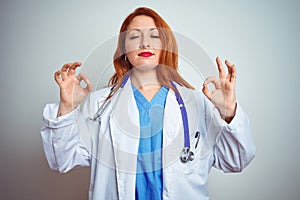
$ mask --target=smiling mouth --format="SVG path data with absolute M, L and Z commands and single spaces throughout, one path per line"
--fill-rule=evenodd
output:
M 142 52 L 138 54 L 138 56 L 145 57 L 149 57 L 155 55 L 151 52 Z

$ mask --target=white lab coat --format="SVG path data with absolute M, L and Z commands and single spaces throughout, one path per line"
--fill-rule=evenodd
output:
M 91 166 L 91 172 L 89 194 L 89 200 L 96 200 L 121 199 L 130 200 L 135 199 L 135 177 L 136 163 L 139 141 L 139 115 L 129 80 L 126 85 L 121 89 L 110 99 L 110 103 L 100 120 L 94 121 L 88 119 L 95 114 L 110 90 L 109 88 L 101 89 L 91 94 L 82 109 L 78 108 L 68 114 L 57 118 L 58 104 L 49 104 L 44 108 L 41 135 L 46 156 L 51 169 L 64 173 L 75 167 L 84 166 Z M 163 169 L 163 199 L 208 199 L 208 175 L 212 166 L 227 172 L 239 172 L 246 167 L 256 154 L 248 119 L 238 103 L 235 118 L 228 124 L 220 118 L 216 108 L 206 99 L 202 93 L 176 85 L 187 108 L 191 145 L 191 149 L 195 155 L 195 160 L 184 164 L 180 162 L 179 156 L 184 144 L 183 133 L 183 125 L 179 106 L 173 91 L 169 90 L 167 97 L 164 116 L 162 165 Z M 195 145 L 197 140 L 195 136 L 196 131 L 200 131 L 200 139 L 196 150 Z

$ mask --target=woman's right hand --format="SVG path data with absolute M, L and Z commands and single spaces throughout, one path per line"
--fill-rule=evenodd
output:
M 82 73 L 80 73 L 76 76 L 75 74 L 76 68 L 81 66 L 81 62 L 76 62 L 72 63 L 68 63 L 64 65 L 61 69 L 56 72 L 54 76 L 55 80 L 59 86 L 60 90 L 60 103 L 59 107 L 58 114 L 57 116 L 61 116 L 70 112 L 80 104 L 83 100 L 92 90 L 92 85 L 89 80 L 87 76 Z M 85 82 L 87 86 L 84 89 L 80 84 L 81 80 Z

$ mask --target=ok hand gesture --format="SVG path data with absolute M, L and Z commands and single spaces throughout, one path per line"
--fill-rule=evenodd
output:
M 216 60 L 218 68 L 219 74 L 219 79 L 218 79 L 214 77 L 209 77 L 204 81 L 202 90 L 205 95 L 218 109 L 220 113 L 222 118 L 228 123 L 232 120 L 235 115 L 236 105 L 236 95 L 235 91 L 236 79 L 236 70 L 235 65 L 231 64 L 227 59 L 225 62 L 226 65 L 228 70 L 228 74 L 225 73 L 221 60 L 217 57 Z M 211 92 L 208 87 L 207 83 L 211 83 L 214 85 L 215 89 Z
M 58 115 L 59 116 L 66 114 L 70 112 L 80 104 L 81 102 L 88 94 L 92 89 L 92 86 L 87 76 L 81 73 L 76 76 L 75 75 L 76 68 L 80 66 L 82 64 L 79 62 L 76 62 L 72 63 L 68 63 L 63 66 L 62 69 L 57 71 L 54 76 L 55 80 L 59 86 L 60 90 L 60 104 L 59 108 Z M 84 89 L 80 84 L 81 81 L 84 81 L 87 85 Z

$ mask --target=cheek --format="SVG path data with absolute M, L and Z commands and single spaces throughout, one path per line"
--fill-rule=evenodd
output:
M 155 55 L 157 61 L 159 61 L 159 59 L 161 55 L 161 49 L 157 49 L 156 48 L 155 53 L 156 57 Z
M 131 53 L 129 52 L 135 51 L 139 49 L 139 44 L 138 40 L 132 40 L 134 41 L 130 40 L 126 40 L 128 41 L 125 41 L 125 50 L 126 52 L 124 53 Z
M 128 51 L 130 52 L 126 52 L 126 56 L 129 61 L 132 65 L 136 65 L 136 53 L 133 51 Z
M 159 50 L 163 49 L 162 48 L 162 44 L 161 41 L 156 39 L 157 40 L 153 40 L 152 42 L 152 46 L 151 44 L 152 48 Z
M 153 41 L 153 48 L 155 52 L 156 61 L 157 59 L 158 61 L 161 55 L 162 49 L 162 43 L 159 39 L 159 42 L 157 39 L 154 43 Z

